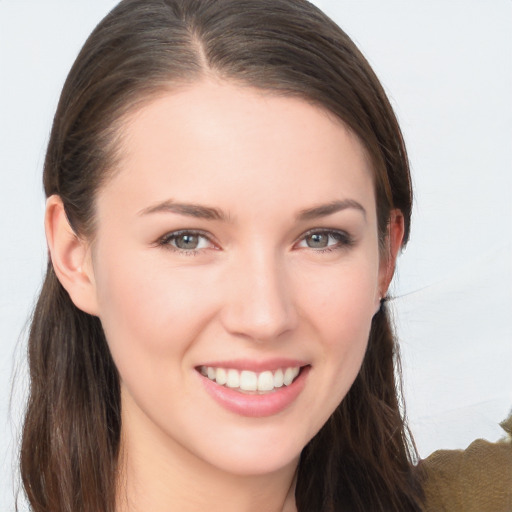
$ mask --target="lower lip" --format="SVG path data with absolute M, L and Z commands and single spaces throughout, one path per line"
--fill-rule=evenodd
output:
M 289 407 L 296 399 L 304 388 L 305 382 L 311 366 L 307 366 L 302 368 L 300 373 L 290 386 L 283 386 L 265 394 L 246 394 L 218 384 L 199 373 L 206 391 L 224 408 L 236 414 L 248 417 L 265 417 L 275 415 Z

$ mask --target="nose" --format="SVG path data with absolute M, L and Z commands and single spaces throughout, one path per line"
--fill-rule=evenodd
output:
M 298 317 L 294 304 L 292 287 L 285 268 L 284 262 L 274 254 L 253 254 L 246 258 L 241 258 L 231 266 L 227 276 L 227 293 L 221 316 L 224 327 L 231 334 L 260 342 L 276 340 L 284 334 L 296 328 Z

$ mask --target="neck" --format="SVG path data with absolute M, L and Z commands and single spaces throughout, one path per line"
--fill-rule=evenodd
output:
M 207 510 L 211 512 L 254 512 L 264 510 L 268 512 L 296 512 L 294 495 L 297 460 L 285 467 L 268 474 L 248 475 L 233 474 L 218 468 L 201 459 L 182 446 L 168 439 L 163 433 L 159 436 L 144 436 L 136 435 L 132 428 L 123 426 L 119 464 L 119 470 L 116 512 L 141 512 L 149 510 L 153 512 L 194 512 L 198 510 Z

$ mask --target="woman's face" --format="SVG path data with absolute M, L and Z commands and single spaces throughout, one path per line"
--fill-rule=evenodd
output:
M 97 198 L 97 235 L 91 252 L 97 310 L 121 379 L 124 434 L 129 442 L 144 443 L 160 453 L 183 454 L 229 472 L 240 474 L 264 474 L 295 463 L 303 447 L 315 435 L 347 393 L 360 368 L 367 343 L 371 320 L 377 308 L 386 271 L 379 259 L 375 199 L 371 168 L 360 142 L 339 121 L 303 100 L 277 96 L 223 82 L 204 81 L 191 87 L 162 95 L 133 114 L 123 128 L 122 160 L 117 173 L 102 187 Z

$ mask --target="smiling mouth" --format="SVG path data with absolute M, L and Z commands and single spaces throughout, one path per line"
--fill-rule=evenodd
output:
M 300 373 L 302 368 L 299 366 L 280 368 L 274 371 L 253 372 L 253 371 L 228 368 L 206 366 L 202 366 L 197 369 L 201 374 L 217 384 L 246 394 L 265 394 L 274 392 L 283 387 L 291 385 Z

